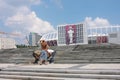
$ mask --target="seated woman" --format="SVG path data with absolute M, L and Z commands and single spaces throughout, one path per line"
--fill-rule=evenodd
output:
M 34 51 L 33 52 L 33 56 L 35 59 L 36 60 L 32 63 L 37 64 L 38 64 L 39 59 L 41 51 L 40 50 L 36 50 Z

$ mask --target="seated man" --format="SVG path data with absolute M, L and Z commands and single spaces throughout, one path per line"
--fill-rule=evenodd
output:
M 56 53 L 57 52 L 51 49 L 48 49 L 47 52 L 51 55 L 47 57 L 47 58 L 49 62 L 50 63 L 54 63 L 54 57 Z

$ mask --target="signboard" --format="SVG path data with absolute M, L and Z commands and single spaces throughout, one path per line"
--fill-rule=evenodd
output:
M 66 43 L 67 45 L 76 43 L 76 25 L 68 25 L 66 26 L 65 27 L 65 31 L 66 33 L 65 32 Z

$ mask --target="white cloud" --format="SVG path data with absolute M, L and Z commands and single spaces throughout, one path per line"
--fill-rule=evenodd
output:
M 53 27 L 50 23 L 39 18 L 37 16 L 35 13 L 36 12 L 32 12 L 28 14 L 24 14 L 20 13 L 22 14 L 19 13 L 13 16 L 8 18 L 6 21 L 6 25 L 15 29 L 16 30 L 21 30 L 27 32 L 36 32 L 40 34 L 43 33 L 52 32 L 50 31 L 55 31 Z
M 93 20 L 91 17 L 86 17 L 84 22 L 86 22 L 88 28 L 89 27 L 103 27 L 110 26 L 110 24 L 108 20 L 103 18 L 100 18 L 98 17 Z
M 19 8 L 26 6 L 28 8 L 29 8 L 33 5 L 36 5 L 41 4 L 42 0 L 0 0 L 0 20 L 4 20 L 8 17 L 13 15 L 17 13 L 15 12 L 18 12 Z
M 5 25 L 6 26 L 13 29 L 13 32 L 17 30 L 22 31 L 28 32 L 29 33 L 30 31 L 40 33 L 46 33 L 52 31 L 54 31 L 54 29 L 52 25 L 47 21 L 43 20 L 38 17 L 34 11 L 31 11 L 30 7 L 32 6 L 30 5 L 37 5 L 42 3 L 42 0 L 0 0 L 1 5 L 0 6 L 0 20 L 4 21 Z

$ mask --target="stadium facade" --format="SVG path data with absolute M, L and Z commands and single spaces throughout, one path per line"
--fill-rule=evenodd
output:
M 112 39 L 112 37 L 110 37 L 111 36 L 111 34 L 118 34 L 120 32 L 120 26 L 118 25 L 117 26 L 101 26 L 101 27 L 89 27 L 87 28 L 88 42 L 89 44 L 99 44 L 99 43 L 116 43 L 116 44 L 119 44 L 119 41 L 115 39 L 118 39 L 117 37 L 119 37 L 119 35 L 117 35 L 117 37 L 116 38 Z M 120 39 L 120 38 L 119 39 Z M 111 39 L 112 39 L 112 40 Z
M 58 39 L 57 44 L 58 42 L 58 46 L 67 45 L 83 44 L 88 44 L 87 36 L 87 32 L 86 25 L 83 23 L 79 23 L 77 24 L 73 24 L 59 25 L 57 27 Z
M 57 46 L 57 42 L 58 38 L 57 32 L 53 32 L 45 34 L 41 37 L 40 41 L 41 40 L 43 40 L 47 41 L 48 45 L 51 46 Z
M 104 35 L 102 34 L 107 35 L 110 33 L 119 32 L 120 32 L 120 26 L 118 25 L 116 26 L 108 26 L 94 27 L 88 27 L 87 30 L 88 35 Z
M 109 43 L 118 44 L 120 45 L 120 32 L 113 32 L 115 33 L 110 33 L 108 37 L 109 41 Z
M 73 45 L 82 44 L 80 45 L 85 44 L 94 44 L 109 43 L 119 44 L 120 43 L 119 39 L 120 41 L 120 27 L 119 25 L 115 26 L 109 26 L 93 27 L 87 27 L 85 23 L 77 23 L 79 24 L 74 24 L 58 25 L 57 28 L 57 32 L 54 32 L 48 33 L 44 35 L 43 35 L 41 39 L 43 39 L 47 41 L 50 46 L 54 46 L 56 45 L 60 46 L 65 45 Z M 117 36 L 113 38 L 113 37 L 110 36 L 113 34 L 117 35 Z

